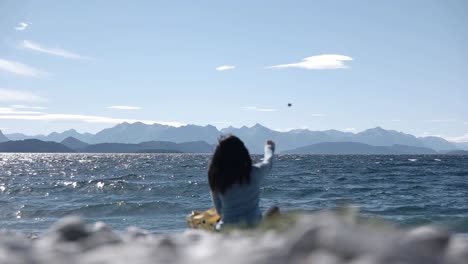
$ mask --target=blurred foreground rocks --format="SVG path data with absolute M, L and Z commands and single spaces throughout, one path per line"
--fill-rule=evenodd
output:
M 65 263 L 69 264 L 88 263 L 100 264 L 107 263 L 130 263 L 134 264 L 159 263 L 265 263 L 311 263 L 336 264 L 341 263 L 364 264 L 387 263 L 468 264 L 468 239 L 434 227 L 424 226 L 409 230 L 399 230 L 394 228 L 357 223 L 331 212 L 322 212 L 298 217 L 290 227 L 277 229 L 261 228 L 254 230 L 234 230 L 224 233 L 211 233 L 199 230 L 189 230 L 179 233 L 160 235 L 132 227 L 123 232 L 116 232 L 101 222 L 87 224 L 79 217 L 65 217 L 52 226 L 49 231 L 37 237 L 32 237 L 16 232 L 5 230 L 0 231 L 0 264 L 46 264 Z

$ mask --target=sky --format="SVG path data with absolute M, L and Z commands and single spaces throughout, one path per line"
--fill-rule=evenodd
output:
M 468 141 L 468 15 L 468 2 L 463 0 L 435 1 L 431 0 L 357 1 L 279 1 L 275 0 L 245 1 L 110 1 L 44 1 L 0 0 L 0 130 L 6 133 L 42 134 L 74 128 L 81 132 L 95 132 L 122 122 L 162 123 L 177 126 L 188 124 L 204 125 L 211 124 L 219 128 L 249 126 L 259 123 L 280 131 L 301 128 L 316 130 L 334 129 L 355 132 L 378 126 L 420 136 L 435 135 L 455 141 Z

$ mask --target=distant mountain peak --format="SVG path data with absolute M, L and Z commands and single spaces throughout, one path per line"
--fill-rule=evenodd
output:
M 259 123 L 256 123 L 256 124 L 251 127 L 254 128 L 267 128 L 265 127 Z
M 124 123 L 120 123 L 116 125 L 113 127 L 111 128 L 117 128 L 124 129 L 132 125 L 133 124 L 126 122 L 122 122 Z
M 456 144 L 449 142 L 446 140 L 442 138 L 433 136 L 426 136 L 428 137 L 423 137 L 417 138 L 422 141 L 426 147 L 432 148 L 438 151 L 442 151 L 453 150 L 458 148 Z
M 142 122 L 138 121 L 137 122 L 129 123 L 126 124 L 126 126 L 135 127 L 143 127 L 148 125 Z
M 0 131 L 0 142 L 5 142 L 10 140 L 3 134 L 1 130 Z
M 251 129 L 260 130 L 267 130 L 269 131 L 270 129 L 264 126 L 259 123 L 256 123 L 255 125 L 251 127 Z
M 391 133 L 399 133 L 399 132 L 392 130 L 388 130 L 381 128 L 383 127 L 378 126 L 377 127 L 368 129 L 363 131 L 359 133 L 356 134 L 360 135 L 358 134 L 365 135 L 369 135 L 369 134 L 382 136 L 387 135 Z
M 247 126 L 242 126 L 237 130 L 242 131 L 248 131 L 250 128 Z M 234 129 L 234 131 L 238 129 L 234 128 L 233 131 Z
M 364 131 L 369 131 L 382 132 L 386 132 L 389 130 L 386 130 L 379 126 L 376 126 L 378 127 L 368 129 Z
M 80 142 L 85 143 L 81 141 L 75 138 L 75 137 L 70 136 L 66 138 L 62 141 L 61 142 L 61 143 L 68 142 Z
M 61 141 L 60 143 L 69 148 L 75 150 L 82 149 L 89 145 L 89 144 L 86 143 L 75 138 L 71 136 L 70 136 Z
M 154 123 L 150 126 L 157 127 L 170 127 L 168 125 L 164 125 L 156 123 Z

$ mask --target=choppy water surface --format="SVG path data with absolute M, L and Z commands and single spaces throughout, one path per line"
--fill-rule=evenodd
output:
M 118 230 L 132 225 L 158 232 L 176 231 L 185 229 L 185 217 L 192 209 L 208 209 L 211 205 L 208 190 L 206 174 L 209 155 L 168 154 L 0 154 L 0 227 L 37 233 L 42 232 L 60 217 L 71 214 L 81 215 L 92 221 L 103 220 Z M 277 204 L 284 210 L 301 210 L 312 211 L 348 204 L 359 207 L 363 214 L 383 218 L 400 225 L 409 226 L 431 223 L 446 225 L 455 232 L 468 233 L 468 156 L 331 156 L 305 155 L 279 155 L 275 162 L 273 172 L 265 181 L 262 190 L 262 208 Z M 257 161 L 262 157 L 256 156 Z

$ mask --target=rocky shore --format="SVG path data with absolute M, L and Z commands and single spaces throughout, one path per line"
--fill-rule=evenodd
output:
M 132 227 L 123 232 L 116 232 L 101 222 L 87 224 L 78 217 L 65 217 L 52 226 L 49 231 L 36 237 L 6 230 L 0 231 L 0 263 L 15 264 L 52 264 L 57 263 L 78 264 L 128 263 L 134 264 L 159 263 L 270 263 L 323 263 L 327 264 L 344 263 L 425 263 L 430 264 L 434 263 L 461 264 L 468 263 L 468 239 L 451 234 L 445 230 L 427 226 L 407 230 L 363 224 L 331 212 L 323 212 L 314 214 L 301 216 L 285 228 L 261 228 L 254 230 L 233 230 L 221 233 L 214 233 L 198 230 L 187 230 L 181 233 L 167 234 L 152 234 L 147 231 Z

